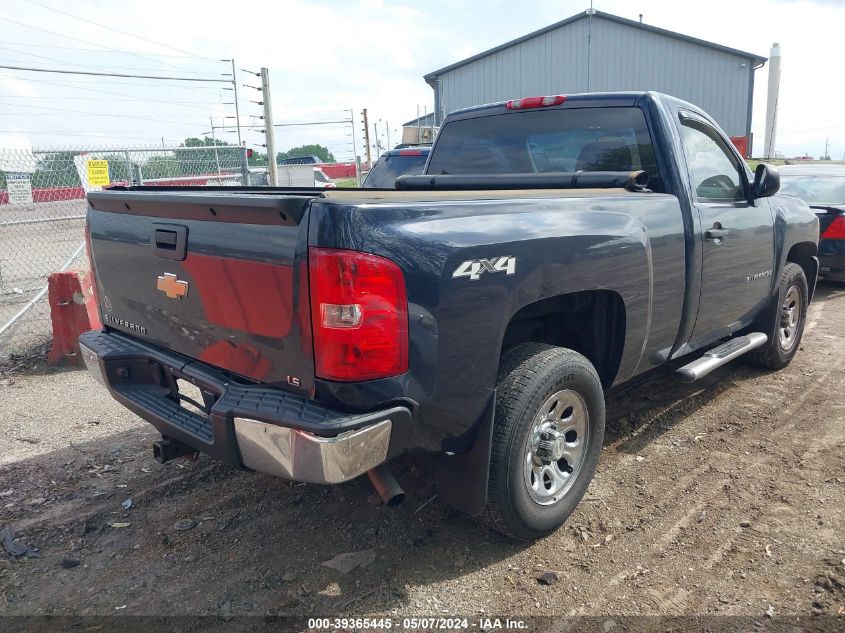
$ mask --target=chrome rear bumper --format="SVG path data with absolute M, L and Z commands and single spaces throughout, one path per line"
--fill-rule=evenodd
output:
M 239 384 L 209 365 L 182 357 L 127 336 L 109 332 L 89 332 L 80 337 L 81 356 L 94 379 L 107 388 L 115 399 L 157 428 L 163 437 L 237 467 L 243 467 L 298 481 L 331 484 L 344 482 L 364 474 L 400 452 L 410 431 L 411 413 L 409 407 L 397 406 L 367 413 L 349 414 L 330 409 L 311 399 L 267 386 Z M 209 397 L 204 411 L 181 406 L 184 394 L 178 393 L 177 380 L 189 382 Z
M 389 448 L 392 426 L 390 419 L 386 419 L 364 428 L 348 431 L 333 437 L 320 437 L 307 432 L 244 418 L 234 418 L 235 434 L 243 463 L 248 468 L 294 480 L 312 483 L 340 483 L 352 479 L 385 462 Z

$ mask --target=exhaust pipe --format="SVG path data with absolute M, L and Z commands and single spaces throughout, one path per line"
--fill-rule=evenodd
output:
M 405 498 L 405 492 L 400 486 L 395 478 L 384 463 L 366 472 L 373 486 L 387 507 L 395 507 L 401 504 Z

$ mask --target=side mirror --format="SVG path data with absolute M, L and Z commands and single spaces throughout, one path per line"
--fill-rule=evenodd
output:
M 777 193 L 780 187 L 780 178 L 778 170 L 775 167 L 762 163 L 756 167 L 755 171 L 753 187 L 755 198 L 769 197 Z

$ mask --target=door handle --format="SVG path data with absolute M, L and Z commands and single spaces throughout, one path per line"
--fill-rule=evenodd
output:
M 726 229 L 714 227 L 705 231 L 705 238 L 712 240 L 722 239 L 729 235 L 730 231 Z

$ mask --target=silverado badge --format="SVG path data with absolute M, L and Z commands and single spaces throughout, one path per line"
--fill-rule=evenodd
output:
M 175 274 L 165 273 L 157 278 L 157 289 L 165 293 L 168 298 L 180 300 L 188 295 L 188 282 L 179 280 Z

